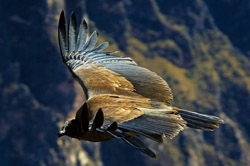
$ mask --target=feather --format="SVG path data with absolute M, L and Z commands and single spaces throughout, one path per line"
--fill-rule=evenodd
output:
M 132 136 L 128 136 L 130 137 L 123 137 L 122 139 L 129 144 L 135 147 L 136 148 L 137 148 L 142 152 L 147 155 L 153 158 L 156 158 L 156 156 L 154 152 L 153 152 L 147 147 L 146 146 L 142 141 L 137 138 L 139 137 L 134 136 L 136 137 Z
M 128 131 L 132 131 L 137 133 L 138 134 L 153 140 L 159 143 L 163 143 L 164 142 L 163 137 L 164 139 L 164 134 L 159 134 L 144 132 L 138 129 L 132 128 L 134 127 L 130 127 L 126 126 L 128 127 L 118 127 L 122 130 L 124 130 L 124 129 Z
M 86 41 L 87 35 L 87 31 L 88 27 L 86 21 L 83 19 L 80 25 L 79 31 L 77 39 L 76 52 L 78 52 L 82 50 L 83 50 L 84 45 Z
M 133 136 L 128 133 L 118 130 L 116 131 L 106 131 L 114 137 L 120 139 L 121 139 L 130 145 L 138 149 L 145 154 L 153 158 L 156 158 L 156 155 L 136 136 Z
M 65 57 L 64 59 L 65 54 L 69 51 L 68 50 L 66 35 L 66 26 L 64 12 L 63 10 L 60 15 L 58 30 L 58 35 L 59 45 L 62 57 L 65 62 Z
M 187 126 L 193 128 L 199 129 L 207 131 L 213 131 L 214 129 L 219 127 L 219 124 L 223 124 L 224 122 L 223 120 L 215 116 L 208 115 L 190 111 L 181 109 L 178 112 L 185 121 L 187 121 Z
M 120 64 L 114 63 L 108 63 L 106 64 L 102 64 L 110 70 L 114 71 L 114 72 L 118 73 L 132 83 L 135 89 L 136 93 L 137 93 L 143 96 L 151 99 L 154 100 L 163 102 L 168 103 L 173 99 L 173 96 L 170 88 L 166 82 L 166 81 L 161 78 L 160 76 L 153 72 L 145 68 L 135 65 L 124 64 L 118 63 Z
M 140 151 L 149 156 L 155 159 L 156 159 L 156 156 L 154 152 L 148 148 L 143 148 L 145 149 L 140 149 Z
M 95 54 L 97 55 L 91 54 L 93 55 L 88 56 L 91 57 L 92 60 L 101 64 L 106 65 L 103 63 L 112 63 L 117 65 L 120 64 L 127 64 L 136 65 L 136 64 L 131 58 L 127 57 L 126 58 L 119 56 L 114 56 L 103 54 Z
M 88 41 L 87 42 L 84 46 L 82 50 L 80 51 L 85 52 L 86 52 L 92 49 L 93 49 L 96 44 L 98 40 L 97 32 L 95 30 L 91 35 Z
M 111 54 L 118 53 L 120 51 L 107 51 L 103 52 L 100 52 L 107 55 L 108 53 L 108 55 Z
M 108 42 L 104 42 L 102 43 L 92 50 L 92 52 L 99 52 L 103 50 L 109 46 L 109 43 Z
M 186 121 L 185 121 L 178 115 L 165 113 L 169 111 L 164 111 L 157 109 L 143 109 L 144 113 L 145 114 L 141 116 L 130 121 L 120 124 L 120 127 L 138 132 L 139 133 L 148 133 L 156 135 L 160 135 L 164 134 L 166 137 L 171 138 L 175 137 L 178 133 L 186 127 Z M 149 110 L 151 111 L 146 111 Z
M 69 26 L 68 29 L 68 39 L 69 53 L 73 52 L 74 50 L 75 52 L 76 44 L 76 36 L 77 28 L 76 17 L 74 13 L 72 12 L 68 26 Z

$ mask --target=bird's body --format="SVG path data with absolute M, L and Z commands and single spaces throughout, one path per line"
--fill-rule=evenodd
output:
M 155 154 L 142 143 L 139 138 L 140 135 L 147 137 L 158 142 L 163 142 L 163 137 L 172 138 L 176 136 L 179 132 L 188 126 L 193 128 L 211 131 L 218 127 L 224 121 L 217 117 L 201 114 L 173 107 L 170 102 L 173 98 L 171 90 L 166 81 L 155 73 L 145 68 L 138 66 L 131 58 L 109 55 L 116 52 L 102 52 L 108 45 L 107 41 L 95 47 L 98 37 L 95 31 L 87 40 L 87 25 L 84 19 L 80 25 L 79 31 L 77 37 L 77 32 L 76 19 L 74 14 L 71 15 L 68 27 L 67 29 L 63 11 L 60 17 L 58 31 L 60 48 L 63 61 L 67 66 L 75 79 L 82 85 L 86 100 L 76 114 L 76 118 L 69 122 L 66 122 L 62 130 L 60 131 L 59 136 L 65 135 L 82 140 L 97 142 L 108 140 L 114 138 L 119 138 L 132 145 L 151 157 L 155 157 Z
M 95 131 L 90 131 L 87 133 L 82 135 L 77 139 L 81 140 L 93 142 L 101 142 L 112 139 L 113 137 L 114 139 L 114 137 L 110 135 L 110 134 L 106 132 L 102 132 L 94 130 Z

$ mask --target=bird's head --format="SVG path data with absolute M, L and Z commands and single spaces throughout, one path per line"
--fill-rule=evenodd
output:
M 75 119 L 74 119 L 70 121 L 66 121 L 63 126 L 61 130 L 59 131 L 58 136 L 59 137 L 66 135 L 73 138 L 79 138 L 79 137 L 81 133 L 80 130 L 81 132 L 79 121 Z
M 70 121 L 66 121 L 61 130 L 60 132 L 59 130 L 58 137 L 60 137 L 66 135 L 70 137 L 79 139 L 89 131 L 89 122 L 91 118 L 91 115 L 88 109 L 87 103 L 84 103 L 79 109 L 76 114 L 76 118 Z

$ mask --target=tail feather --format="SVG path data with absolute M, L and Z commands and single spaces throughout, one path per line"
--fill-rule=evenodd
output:
M 219 128 L 219 124 L 223 124 L 224 122 L 223 120 L 218 117 L 199 113 L 186 110 L 180 109 L 178 112 L 185 121 L 187 121 L 187 126 L 192 128 L 199 129 L 207 131 L 212 131 L 216 128 Z

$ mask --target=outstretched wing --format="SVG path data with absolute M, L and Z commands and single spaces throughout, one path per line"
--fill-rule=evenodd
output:
M 116 51 L 108 52 L 101 51 L 108 47 L 108 42 L 105 42 L 95 47 L 98 39 L 97 32 L 93 32 L 87 41 L 87 24 L 84 19 L 80 25 L 79 31 L 77 36 L 77 25 L 74 13 L 72 13 L 67 29 L 66 26 L 64 12 L 62 11 L 59 22 L 59 27 L 58 32 L 60 48 L 63 61 L 66 64 L 76 80 L 80 83 L 84 91 L 86 98 L 87 99 L 96 95 L 108 93 L 109 94 L 115 94 L 131 96 L 142 96 L 150 99 L 167 103 L 173 98 L 172 95 L 171 90 L 165 81 L 159 76 L 157 74 L 137 65 L 132 59 L 127 57 L 109 55 L 117 52 Z
M 151 99 L 152 100 L 164 102 L 167 104 L 173 99 L 172 93 L 170 88 L 165 80 L 163 80 L 160 76 L 153 72 L 145 68 L 138 66 L 139 65 L 121 64 L 117 65 L 117 64 L 113 62 L 111 63 L 112 62 L 104 64 L 105 67 L 119 74 L 124 77 L 130 82 L 131 82 L 135 89 L 135 92 L 143 96 Z
M 100 52 L 108 46 L 107 41 L 95 47 L 98 39 L 96 31 L 95 33 L 94 31 L 86 42 L 87 36 L 87 25 L 84 19 L 81 23 L 78 35 L 77 37 L 77 27 L 76 18 L 73 12 L 69 22 L 68 28 L 67 29 L 63 10 L 60 16 L 58 33 L 59 41 L 60 48 L 63 61 L 67 66 L 74 77 L 81 85 L 84 91 L 86 98 L 87 99 L 99 94 L 107 93 L 110 94 L 121 94 L 131 96 L 141 96 L 134 93 L 134 86 L 126 78 L 115 72 L 106 68 L 103 64 L 109 61 L 117 61 L 118 63 L 125 64 L 135 65 L 135 62 L 130 58 L 125 58 L 117 56 L 109 55 L 116 52 Z
M 118 127 L 125 129 L 129 131 L 133 131 L 141 135 L 146 136 L 158 141 L 155 137 L 161 138 L 161 135 L 165 135 L 166 137 L 171 138 L 175 137 L 180 131 L 184 129 L 186 123 L 174 108 L 170 106 L 166 106 L 163 102 L 157 102 L 150 100 L 146 98 L 137 98 L 119 95 L 113 96 L 106 94 L 97 95 L 87 101 L 87 106 L 90 113 L 90 121 L 93 121 L 95 115 L 98 109 L 101 108 L 103 112 L 104 116 L 104 126 L 108 126 L 115 121 L 118 125 Z M 77 118 L 80 120 L 82 119 L 79 117 Z

